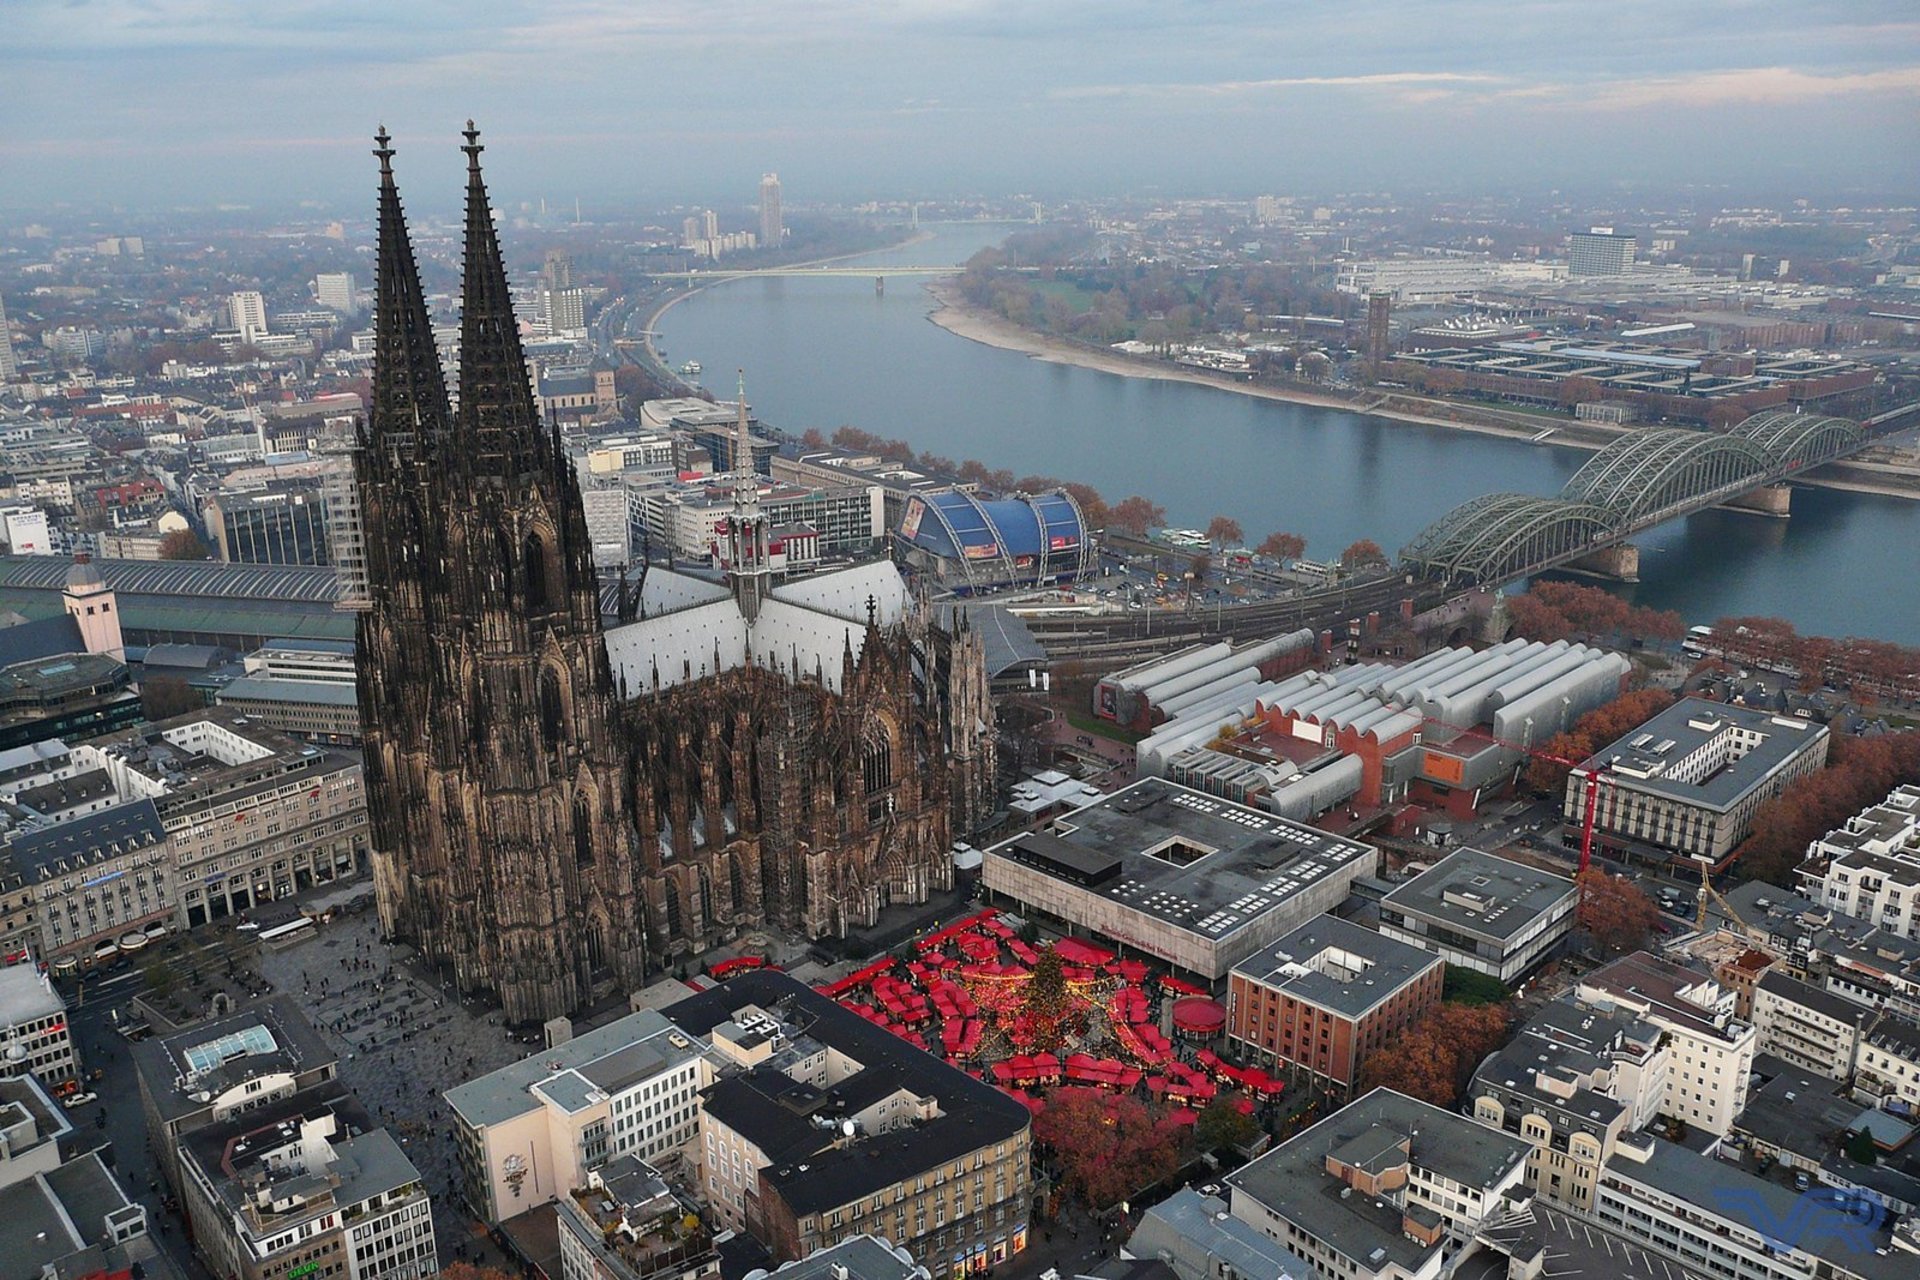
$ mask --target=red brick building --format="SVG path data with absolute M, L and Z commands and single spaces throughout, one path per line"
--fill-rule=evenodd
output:
M 1228 1033 L 1244 1054 L 1272 1064 L 1298 1067 L 1334 1085 L 1351 1089 L 1365 1059 L 1440 1003 L 1445 965 L 1440 957 L 1339 918 L 1323 914 L 1234 967 L 1229 976 Z

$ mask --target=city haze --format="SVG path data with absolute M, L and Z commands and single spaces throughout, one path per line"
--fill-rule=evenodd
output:
M 0 206 L 113 203 L 127 207 L 354 200 L 368 184 L 367 135 L 378 120 L 393 128 L 416 191 L 444 190 L 459 161 L 454 132 L 471 113 L 510 160 L 501 196 L 587 202 L 723 199 L 776 167 L 798 200 L 1028 189 L 1042 196 L 1157 189 L 1224 192 L 1706 185 L 1758 196 L 1903 194 L 1916 186 L 1912 166 L 1885 163 L 1920 146 L 1920 27 L 1909 4 L 1410 3 L 1014 3 L 1009 0 L 699 4 L 418 0 L 383 6 L 302 0 L 265 7 L 214 0 L 15 0 L 0 63 L 9 90 L 0 140 Z

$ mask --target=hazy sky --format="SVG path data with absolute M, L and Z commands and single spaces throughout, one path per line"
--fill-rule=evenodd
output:
M 1100 193 L 1148 188 L 1235 194 L 1398 187 L 1703 182 L 1815 198 L 1920 187 L 1920 3 L 1910 0 L 1222 0 L 71 0 L 0 0 L 0 207 L 104 201 L 279 204 L 306 198 L 352 208 L 373 181 L 366 137 L 384 120 L 397 136 L 404 189 L 419 209 L 457 200 L 458 127 L 471 114 L 485 131 L 496 199 L 750 201 L 762 170 L 779 169 L 791 200 L 969 192 Z

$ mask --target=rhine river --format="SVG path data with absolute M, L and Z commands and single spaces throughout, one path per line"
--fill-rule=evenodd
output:
M 1164 505 L 1174 526 L 1203 527 L 1215 513 L 1240 520 L 1251 542 L 1280 529 L 1307 537 L 1307 556 L 1330 558 L 1356 539 L 1370 537 L 1392 553 L 1455 504 L 1491 491 L 1554 494 L 1590 453 L 1253 397 L 1207 386 L 1127 377 L 1036 360 L 957 337 L 927 320 L 933 301 L 915 278 L 890 278 L 881 297 L 866 278 L 744 280 L 707 289 L 673 307 L 658 321 L 659 345 L 670 364 L 701 361 L 707 385 L 730 397 L 738 367 L 757 415 L 792 433 L 850 424 L 952 459 L 1088 482 L 1111 501 L 1139 492 Z M 1638 603 L 1681 612 L 1690 623 L 1747 614 L 1786 617 L 1805 633 L 1920 641 L 1920 501 L 1801 487 L 1787 522 L 1710 510 L 1640 536 L 1642 583 L 1621 589 Z M 931 240 L 851 260 L 858 265 L 954 265 L 1008 233 L 1004 225 L 954 224 L 934 228 Z

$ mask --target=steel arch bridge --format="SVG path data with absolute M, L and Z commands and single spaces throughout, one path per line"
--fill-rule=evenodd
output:
M 1451 581 L 1495 585 L 1565 563 L 1671 519 L 1726 501 L 1800 471 L 1851 453 L 1867 443 L 1869 433 L 1858 423 L 1835 417 L 1776 410 L 1757 413 L 1726 434 L 1675 428 L 1648 428 L 1620 437 L 1588 461 L 1553 498 L 1502 492 L 1470 500 L 1442 516 L 1401 550 L 1403 566 Z

